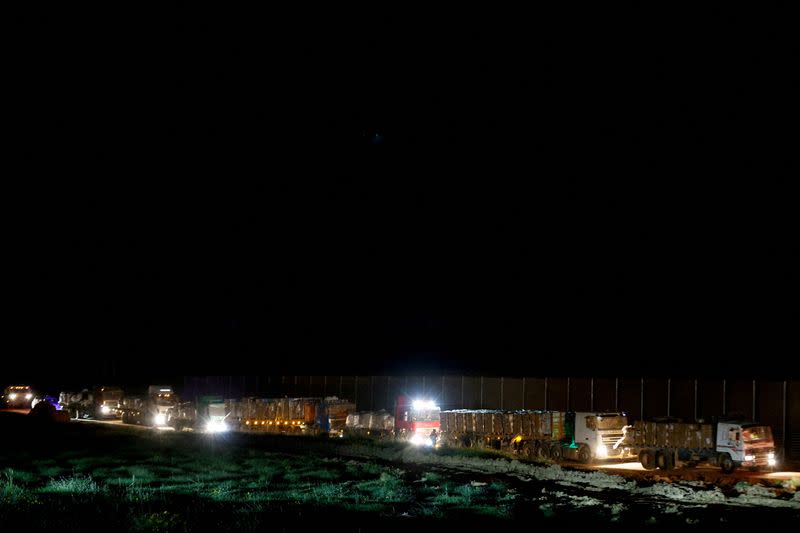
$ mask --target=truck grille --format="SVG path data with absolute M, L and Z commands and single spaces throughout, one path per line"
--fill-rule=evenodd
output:
M 602 443 L 610 449 L 623 437 L 623 433 L 621 432 L 608 433 L 601 435 Z

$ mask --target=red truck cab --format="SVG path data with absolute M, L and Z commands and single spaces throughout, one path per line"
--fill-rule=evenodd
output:
M 395 430 L 398 436 L 405 438 L 416 444 L 434 444 L 431 434 L 434 430 L 438 434 L 440 430 L 440 408 L 434 401 L 425 399 L 412 399 L 402 394 L 397 399 L 395 406 Z

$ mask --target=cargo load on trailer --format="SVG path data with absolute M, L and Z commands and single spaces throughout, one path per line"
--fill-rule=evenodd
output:
M 633 457 L 630 449 L 623 446 L 624 436 L 628 424 L 625 413 L 599 413 L 528 410 L 509 411 L 493 410 L 463 410 L 442 411 L 441 437 L 447 445 L 457 447 L 482 447 L 513 452 L 528 458 L 551 459 L 557 460 L 563 458 L 579 460 L 583 462 L 600 459 Z
M 317 434 L 342 434 L 345 428 L 347 416 L 355 410 L 355 406 L 352 402 L 334 397 L 324 398 L 246 398 L 239 400 L 225 400 L 229 424 L 238 429 L 278 433 Z
M 346 428 L 349 433 L 371 436 L 386 437 L 393 435 L 395 427 L 395 418 L 392 414 L 384 410 L 353 413 L 348 415 L 346 421 Z
M 669 469 L 679 466 L 695 466 L 702 463 L 720 467 L 724 472 L 728 473 L 739 467 L 770 469 L 776 465 L 775 447 L 770 426 L 756 423 L 744 423 L 737 421 L 720 421 L 713 423 L 689 423 L 674 419 L 655 419 L 648 421 L 637 421 L 634 425 L 633 430 L 628 432 L 628 443 L 637 454 L 644 469 Z

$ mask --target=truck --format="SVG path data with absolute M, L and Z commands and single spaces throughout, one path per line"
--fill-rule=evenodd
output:
M 666 470 L 679 466 L 695 466 L 699 464 L 718 466 L 727 474 L 739 467 L 748 467 L 754 469 L 768 469 L 776 466 L 775 446 L 770 426 L 753 422 L 745 423 L 741 421 L 721 420 L 710 423 L 701 422 L 691 423 L 675 419 L 663 418 L 636 422 L 627 437 L 628 444 L 636 453 L 643 468 L 650 470 L 658 468 Z
M 331 397 L 281 398 L 246 398 L 239 400 L 225 400 L 226 410 L 228 414 L 227 423 L 229 427 L 240 430 L 287 434 L 298 434 L 343 435 L 348 414 L 355 410 L 355 404 L 345 399 L 332 396 Z
M 401 395 L 396 398 L 394 411 L 394 415 L 384 410 L 353 413 L 347 418 L 346 425 L 348 434 L 372 436 L 378 438 L 391 438 L 408 441 L 416 445 L 434 445 L 436 441 L 435 435 L 441 428 L 440 414 L 441 410 L 434 400 L 426 399 L 413 399 L 405 395 Z
M 432 433 L 441 431 L 441 410 L 434 400 L 428 399 L 413 399 L 404 395 L 399 395 L 395 403 L 395 437 L 402 440 L 407 440 L 415 445 L 422 445 L 435 444 L 436 439 L 431 440 Z
M 456 447 L 481 447 L 507 451 L 531 459 L 550 459 L 554 460 L 569 459 L 588 463 L 595 460 L 635 457 L 630 448 L 624 445 L 628 426 L 626 414 L 617 412 L 574 412 L 531 410 L 504 411 L 500 410 L 476 410 L 462 409 L 442 412 L 441 437 L 445 445 Z
M 196 401 L 182 402 L 177 402 L 175 406 L 167 409 L 166 416 L 166 424 L 178 431 L 188 428 L 197 431 L 204 431 L 210 433 L 226 432 L 229 428 L 227 420 L 230 413 L 222 396 L 200 396 Z
M 175 410 L 180 402 L 172 387 L 168 385 L 150 385 L 145 396 L 127 396 L 123 398 L 122 403 L 119 409 L 122 422 L 126 424 L 136 424 L 157 427 L 179 426 L 179 414 Z M 175 417 L 170 420 L 169 415 Z
M 3 394 L 3 402 L 7 408 L 29 408 L 34 397 L 34 394 L 30 386 L 24 385 L 12 385 L 5 388 Z
M 58 404 L 61 410 L 68 412 L 71 418 L 77 419 L 96 418 L 119 418 L 121 414 L 120 408 L 123 400 L 124 394 L 121 388 L 114 386 L 99 386 L 92 389 L 84 389 L 79 392 L 72 392 L 62 391 L 59 395 Z

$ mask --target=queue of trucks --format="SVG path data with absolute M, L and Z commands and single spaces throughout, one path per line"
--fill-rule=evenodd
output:
M 192 401 L 182 401 L 170 385 L 150 385 L 144 395 L 125 395 L 120 387 L 102 386 L 75 392 L 62 392 L 54 406 L 74 419 L 99 418 L 119 418 L 123 423 L 218 433 L 230 430 L 265 433 L 327 435 L 337 437 L 362 436 L 370 438 L 403 440 L 419 446 L 486 448 L 503 451 L 532 460 L 571 460 L 585 463 L 614 459 L 637 459 L 645 469 L 687 467 L 703 464 L 720 467 L 725 473 L 738 467 L 769 468 L 776 466 L 776 452 L 770 426 L 731 420 L 690 423 L 675 419 L 652 419 L 630 423 L 625 412 L 584 412 L 537 410 L 502 410 L 470 409 L 442 410 L 432 399 L 413 399 L 405 395 L 397 396 L 392 413 L 386 410 L 357 412 L 354 402 L 336 397 L 298 398 L 258 398 L 226 399 L 221 396 L 201 396 Z M 5 388 L 3 398 L 7 406 L 31 405 L 37 401 L 30 387 L 18 385 Z

